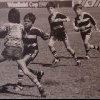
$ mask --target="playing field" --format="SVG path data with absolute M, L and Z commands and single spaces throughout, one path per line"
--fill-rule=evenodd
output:
M 74 99 L 92 99 L 97 98 L 95 99 L 100 99 L 100 53 L 92 49 L 90 53 L 91 59 L 89 60 L 84 59 L 85 55 L 85 52 L 82 40 L 79 33 L 74 32 L 72 25 L 72 21 L 74 20 L 75 15 L 72 9 L 70 8 L 63 8 L 58 10 L 67 16 L 69 16 L 71 20 L 71 22 L 65 23 L 65 27 L 68 34 L 71 45 L 76 52 L 79 57 L 82 61 L 82 62 L 81 66 L 75 66 L 76 64 L 74 60 L 71 56 L 66 50 L 62 42 L 61 43 L 57 42 L 55 46 L 61 59 L 61 63 L 60 61 L 57 67 L 52 68 L 51 65 L 53 59 L 54 59 L 50 52 L 48 48 L 48 39 L 47 41 L 43 41 L 40 37 L 38 38 L 39 50 L 40 51 L 38 55 L 34 61 L 29 65 L 29 68 L 34 69 L 43 70 L 45 73 L 44 77 L 43 77 L 41 82 L 42 82 L 48 94 L 46 98 L 47 99 Z M 19 92 L 15 92 L 13 89 L 13 85 L 16 84 L 17 80 L 18 71 L 16 63 L 11 61 L 8 61 L 0 63 L 0 99 L 40 99 L 39 94 L 37 89 L 27 77 L 25 75 L 23 82 L 24 88 L 23 90 Z M 23 19 L 23 17 L 26 13 L 31 12 L 32 12 L 36 15 L 37 19 L 36 18 L 35 26 L 40 28 L 49 33 L 50 31 L 48 21 L 48 15 L 49 15 L 46 9 L 44 8 L 35 8 L 31 9 L 29 8 L 27 9 L 19 9 L 21 13 L 21 19 Z M 85 8 L 84 10 L 91 13 L 93 15 L 97 22 L 99 29 L 100 27 L 100 8 Z M 7 22 L 7 14 L 9 10 L 10 9 L 0 9 L 0 25 L 1 25 L 6 22 Z M 90 42 L 96 45 L 100 44 L 100 33 L 93 33 L 92 37 Z M 4 48 L 3 44 L 4 40 L 0 38 L 0 54 Z M 6 89 L 2 91 L 2 90 L 3 85 L 7 88 L 7 92 Z

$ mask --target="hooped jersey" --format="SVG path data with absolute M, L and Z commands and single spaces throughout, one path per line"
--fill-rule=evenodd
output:
M 55 12 L 54 16 L 52 13 L 48 18 L 49 24 L 50 24 L 51 32 L 57 33 L 60 29 L 62 31 L 59 33 L 64 32 L 65 28 L 64 27 L 63 22 L 52 22 L 52 19 L 59 19 L 57 18 L 63 19 L 68 18 L 66 16 L 58 12 Z
M 45 40 L 46 39 L 46 35 L 43 31 L 38 28 L 32 26 L 29 30 L 24 30 L 23 39 L 23 43 L 28 46 L 33 46 L 34 47 L 38 46 L 37 41 L 37 36 L 39 36 Z
M 96 23 L 94 19 L 89 13 L 84 12 L 83 11 L 82 16 L 77 16 L 75 19 L 74 25 L 80 29 L 81 29 L 80 32 L 86 32 L 90 30 L 91 30 L 93 24 L 95 27 Z M 92 24 L 92 25 L 91 26 L 91 24 Z M 84 28 L 83 29 L 83 27 L 84 27 Z

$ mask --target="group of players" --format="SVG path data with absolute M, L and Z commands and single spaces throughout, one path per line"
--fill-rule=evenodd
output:
M 23 26 L 20 22 L 20 13 L 18 10 L 18 9 L 13 8 L 9 11 L 8 16 L 8 23 L 6 23 L 0 27 L 0 36 L 4 36 L 6 40 L 4 44 L 5 47 L 2 53 L 3 59 L 4 60 L 13 60 L 17 62 L 18 66 L 18 72 L 19 70 L 18 77 L 18 81 L 16 86 L 14 87 L 16 91 L 23 89 L 22 82 L 23 77 L 24 75 L 28 76 L 31 81 L 36 84 L 37 87 L 41 96 L 42 97 L 46 97 L 46 93 L 41 83 L 40 84 L 41 79 L 44 74 L 44 72 L 42 71 L 38 71 L 32 70 L 27 67 L 30 62 L 34 60 L 37 55 L 39 51 L 38 48 L 37 37 L 39 36 L 44 40 L 45 40 L 49 39 L 49 43 L 48 45 L 50 50 L 54 57 L 52 64 L 53 65 L 57 64 L 60 60 L 60 59 L 54 47 L 55 42 L 58 40 L 63 42 L 67 50 L 73 57 L 78 65 L 80 65 L 81 62 L 76 55 L 75 51 L 74 51 L 70 45 L 68 38 L 67 33 L 65 30 L 65 28 L 63 22 L 69 22 L 70 20 L 70 18 L 64 15 L 56 10 L 56 4 L 53 2 L 48 2 L 46 6 L 48 11 L 50 14 L 48 18 L 48 19 L 50 26 L 51 32 L 50 34 L 44 33 L 41 29 L 34 27 L 34 23 L 36 19 L 35 15 L 32 13 L 28 13 L 24 16 L 23 20 L 24 22 Z M 89 59 L 89 53 L 90 49 L 95 49 L 99 51 L 100 51 L 100 47 L 99 46 L 91 45 L 89 42 L 91 36 L 92 26 L 94 26 L 95 30 L 99 31 L 99 30 L 93 17 L 88 13 L 82 11 L 82 5 L 80 4 L 76 4 L 73 8 L 76 14 L 75 22 L 73 24 L 75 32 L 76 31 L 81 33 L 82 39 L 83 40 L 86 52 L 86 58 Z

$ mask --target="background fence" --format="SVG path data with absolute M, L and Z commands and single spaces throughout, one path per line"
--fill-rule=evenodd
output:
M 22 0 L 17 0 L 19 1 L 15 0 L 16 1 L 12 0 L 7 0 L 9 1 L 5 0 L 0 0 L 0 8 L 16 7 L 25 8 L 38 8 L 36 7 L 40 8 L 45 7 L 48 1 L 55 1 L 53 0 L 26 0 L 28 1 Z M 55 0 L 56 4 L 57 2 L 57 7 L 71 7 L 75 5 L 76 3 L 80 3 L 81 4 L 85 7 L 100 7 L 100 0 Z
M 12 7 L 16 7 L 25 8 L 23 7 L 28 8 L 28 7 L 32 8 L 36 8 L 39 7 L 37 8 L 45 7 L 48 1 L 49 0 L 36 1 L 38 0 L 34 1 L 36 0 L 32 1 L 31 0 L 29 1 L 24 1 L 20 0 L 22 1 L 14 1 L 4 2 L 0 2 L 0 8 L 5 8 Z M 72 0 L 71 0 L 67 1 L 69 0 L 65 1 L 66 0 L 61 1 L 55 0 L 56 3 L 57 3 L 57 7 L 72 7 Z M 53 0 L 53 1 L 54 1 L 54 0 Z
M 72 6 L 74 6 L 74 4 L 79 3 L 83 5 L 85 7 L 100 7 L 100 0 L 72 0 Z

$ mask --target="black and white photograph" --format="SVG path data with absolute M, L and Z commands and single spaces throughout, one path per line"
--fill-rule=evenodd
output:
M 0 99 L 100 99 L 100 40 L 100 0 L 0 0 Z

